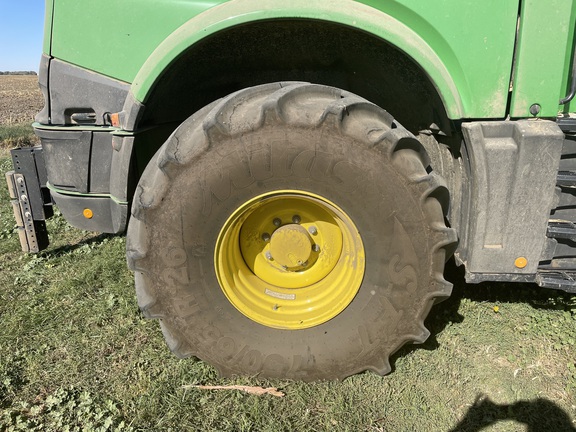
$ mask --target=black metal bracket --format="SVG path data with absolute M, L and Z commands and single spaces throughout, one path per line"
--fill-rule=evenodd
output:
M 20 148 L 11 150 L 14 171 L 6 172 L 6 178 L 15 218 L 18 229 L 22 251 L 35 253 L 47 248 L 49 243 L 45 220 L 53 215 L 52 200 L 49 191 L 46 186 L 46 171 L 41 147 L 34 147 L 30 148 Z

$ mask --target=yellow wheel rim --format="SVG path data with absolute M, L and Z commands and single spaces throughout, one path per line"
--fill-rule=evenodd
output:
M 354 224 L 344 211 L 330 201 L 312 193 L 301 191 L 286 190 L 268 193 L 254 198 L 240 206 L 225 223 L 219 234 L 215 250 L 215 270 L 221 288 L 232 305 L 248 318 L 265 326 L 282 329 L 303 329 L 321 324 L 335 317 L 349 305 L 360 288 L 365 268 L 365 254 L 361 238 Z

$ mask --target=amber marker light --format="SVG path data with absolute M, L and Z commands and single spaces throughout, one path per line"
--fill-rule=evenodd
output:
M 110 119 L 112 126 L 116 127 L 120 127 L 120 124 L 119 113 L 112 113 L 114 114 L 110 114 Z
M 516 267 L 521 269 L 526 267 L 527 263 L 528 263 L 526 258 L 524 257 L 518 257 L 515 261 L 514 263 Z
M 88 219 L 91 219 L 93 216 L 93 211 L 90 209 L 87 208 L 83 210 L 83 216 Z

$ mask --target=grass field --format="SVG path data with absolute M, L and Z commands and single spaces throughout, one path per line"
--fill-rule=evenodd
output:
M 166 347 L 157 322 L 142 319 L 136 303 L 132 275 L 125 266 L 125 237 L 92 234 L 71 228 L 58 214 L 47 223 L 52 243 L 49 249 L 37 255 L 23 255 L 20 251 L 5 184 L 0 182 L 0 421 L 0 431 L 104 431 L 108 430 L 161 431 L 206 430 L 229 431 L 541 431 L 571 431 L 576 427 L 576 296 L 526 285 L 502 284 L 464 285 L 458 269 L 450 268 L 448 278 L 456 282 L 452 298 L 434 307 L 426 323 L 432 335 L 424 345 L 405 347 L 393 357 L 393 372 L 384 378 L 367 372 L 340 382 L 305 383 L 288 381 L 265 381 L 255 377 L 219 378 L 213 368 L 198 359 L 177 360 Z M 278 387 L 286 396 L 256 396 L 233 390 L 216 391 L 185 387 L 198 384 Z M 11 169 L 6 146 L 0 142 L 0 173 Z

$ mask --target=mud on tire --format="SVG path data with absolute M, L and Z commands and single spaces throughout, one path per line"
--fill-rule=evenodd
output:
M 450 295 L 451 286 L 443 277 L 443 267 L 456 242 L 455 232 L 443 223 L 450 197 L 441 179 L 428 170 L 428 158 L 419 142 L 382 109 L 357 96 L 339 89 L 304 83 L 276 83 L 241 90 L 197 112 L 176 130 L 148 165 L 136 190 L 128 233 L 127 260 L 135 275 L 138 303 L 145 316 L 159 320 L 169 348 L 180 357 L 195 356 L 212 364 L 224 375 L 241 374 L 308 380 L 339 379 L 368 369 L 383 375 L 390 371 L 389 356 L 407 342 L 423 343 L 430 334 L 422 323 L 435 302 Z M 233 306 L 221 288 L 215 270 L 215 246 L 223 226 L 236 209 L 254 197 L 280 190 L 297 190 L 326 198 L 344 211 L 357 226 L 365 252 L 365 268 L 360 288 L 344 310 L 322 324 L 294 330 L 275 328 L 255 322 Z

